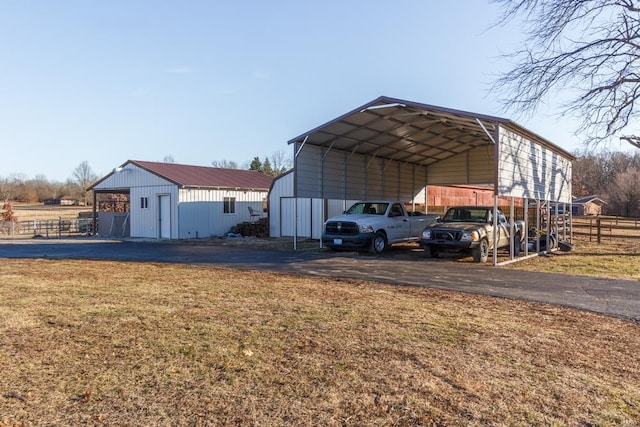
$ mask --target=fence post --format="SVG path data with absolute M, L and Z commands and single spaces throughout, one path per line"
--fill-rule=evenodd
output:
M 601 220 L 599 217 L 597 220 L 596 218 L 597 236 L 597 242 L 598 244 L 601 243 Z

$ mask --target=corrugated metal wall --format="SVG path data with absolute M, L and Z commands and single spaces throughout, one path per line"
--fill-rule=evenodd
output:
M 269 196 L 269 232 L 271 237 L 283 237 L 281 225 L 282 221 L 288 222 L 290 218 L 288 219 L 284 219 L 284 215 L 281 209 L 281 204 L 280 199 L 293 196 L 293 191 L 294 173 L 290 172 L 276 178 L 273 183 Z
M 320 147 L 305 144 L 296 159 L 295 174 L 296 197 L 333 199 L 344 200 L 380 199 L 409 200 L 413 199 L 425 185 L 425 168 L 405 163 L 334 150 L 326 152 Z
M 325 200 L 313 198 L 304 198 L 282 197 L 279 200 L 279 205 L 280 219 L 278 228 L 270 230 L 270 237 L 292 237 L 320 239 L 324 222 L 328 218 L 340 214 L 358 200 L 340 200 L 332 199 L 326 200 L 327 210 L 326 218 L 323 213 L 325 209 Z M 274 203 L 274 199 L 270 199 Z
M 156 238 L 160 238 L 159 221 L 160 201 L 159 197 L 162 195 L 168 195 L 170 200 L 170 213 L 163 213 L 163 220 L 170 220 L 171 238 L 176 238 L 177 234 L 177 215 L 175 215 L 177 203 L 177 187 L 172 184 L 166 184 L 164 185 L 156 185 L 150 186 L 132 187 L 130 191 L 130 223 L 131 237 Z M 146 209 L 141 206 L 141 200 L 144 196 L 148 203 Z M 152 175 L 147 172 L 143 171 L 146 175 Z
M 275 236 L 273 230 L 270 231 L 272 237 L 288 237 L 294 236 L 303 237 L 310 237 L 318 234 L 313 232 L 322 215 L 322 204 L 314 203 L 314 199 L 306 198 L 281 197 L 278 202 L 280 207 L 279 229 L 281 234 Z M 316 220 L 314 225 L 314 217 Z
M 232 227 L 241 223 L 251 221 L 249 206 L 262 213 L 262 205 L 268 194 L 266 191 L 245 191 L 198 189 L 180 189 L 179 196 L 178 211 L 179 217 L 178 238 L 202 238 L 216 236 L 221 236 L 229 232 Z M 224 197 L 235 198 L 235 213 L 224 213 Z
M 275 180 L 269 195 L 269 221 L 271 237 L 291 237 L 295 235 L 299 237 L 319 239 L 321 236 L 323 224 L 326 218 L 340 214 L 359 199 L 326 199 L 326 214 L 322 214 L 325 210 L 325 200 L 316 198 L 299 198 L 293 199 L 294 173 L 289 173 L 279 177 Z
M 475 148 L 429 166 L 427 175 L 429 185 L 471 185 L 488 184 L 493 183 L 494 179 L 493 161 L 494 157 L 494 145 L 488 145 Z
M 571 203 L 571 187 L 572 165 L 570 160 L 563 157 L 549 149 L 503 127 L 499 127 L 499 142 L 498 193 L 501 195 L 551 201 L 557 201 L 563 203 Z

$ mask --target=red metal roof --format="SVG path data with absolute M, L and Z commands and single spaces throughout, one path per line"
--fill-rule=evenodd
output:
M 242 189 L 269 190 L 274 178 L 258 171 L 197 166 L 168 163 L 129 160 L 123 166 L 127 164 L 132 164 L 172 182 L 181 187 L 201 187 Z

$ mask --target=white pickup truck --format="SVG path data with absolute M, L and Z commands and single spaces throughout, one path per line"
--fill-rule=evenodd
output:
M 402 202 L 386 200 L 358 201 L 341 215 L 330 218 L 325 222 L 322 237 L 322 244 L 332 250 L 344 249 L 359 250 L 368 250 L 375 254 L 381 253 L 389 246 L 395 243 L 408 242 L 418 242 L 425 227 L 439 219 L 439 215 L 429 215 L 419 212 L 408 212 Z

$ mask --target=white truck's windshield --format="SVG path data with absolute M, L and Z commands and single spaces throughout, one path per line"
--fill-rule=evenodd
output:
M 389 204 L 387 203 L 365 202 L 358 202 L 349 208 L 345 213 L 350 214 L 363 214 L 384 215 L 386 211 Z

